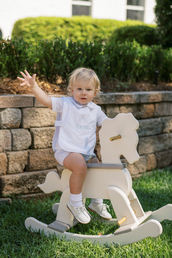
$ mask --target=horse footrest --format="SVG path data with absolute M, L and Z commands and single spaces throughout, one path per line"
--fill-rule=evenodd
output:
M 70 225 L 58 220 L 57 220 L 53 222 L 47 226 L 47 227 L 52 229 L 63 233 L 64 232 L 70 229 Z

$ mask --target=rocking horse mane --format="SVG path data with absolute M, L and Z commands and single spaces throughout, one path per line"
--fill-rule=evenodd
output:
M 122 155 L 126 158 L 129 163 L 131 164 L 138 160 L 139 156 L 137 151 L 138 137 L 136 130 L 138 129 L 139 125 L 138 121 L 137 121 L 131 113 L 127 113 L 127 114 L 120 113 L 114 118 L 113 119 L 109 118 L 104 120 L 102 126 L 102 127 L 99 132 L 101 149 L 102 163 L 107 163 L 112 164 L 116 163 L 121 164 L 120 157 Z M 121 139 L 118 139 L 111 141 L 110 138 L 115 136 L 119 136 L 120 134 Z

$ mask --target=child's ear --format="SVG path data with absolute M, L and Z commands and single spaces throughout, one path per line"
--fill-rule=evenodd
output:
M 95 88 L 94 94 L 94 98 L 97 94 L 97 90 Z

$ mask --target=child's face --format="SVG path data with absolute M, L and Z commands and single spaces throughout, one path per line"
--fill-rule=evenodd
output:
M 76 81 L 71 90 L 72 95 L 77 102 L 81 104 L 87 104 L 96 96 L 95 83 L 93 79 L 92 78 L 89 82 L 81 81 Z

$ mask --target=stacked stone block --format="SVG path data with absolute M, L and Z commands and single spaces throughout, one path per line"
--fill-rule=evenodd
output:
M 52 140 L 55 129 L 54 124 L 56 117 L 56 113 L 49 109 L 44 107 L 32 96 L 7 95 L 5 96 L 0 96 L 0 197 L 4 197 L 12 194 L 19 195 L 38 194 L 41 192 L 37 185 L 43 182 L 47 173 L 52 170 L 56 171 L 57 162 L 54 157 L 52 149 Z M 128 169 L 133 177 L 137 176 L 145 172 L 153 169 L 166 167 L 172 165 L 172 92 L 167 91 L 163 92 L 146 92 L 124 93 L 117 93 L 101 94 L 94 99 L 94 102 L 99 105 L 109 118 L 113 118 L 119 113 L 126 113 L 131 112 L 139 121 L 138 136 L 139 134 L 138 152 L 141 158 L 134 164 L 128 164 Z M 97 141 L 95 151 L 101 161 L 101 154 L 98 134 L 97 130 Z
M 33 96 L 1 96 L 0 99 L 0 196 L 4 196 L 13 194 L 20 195 L 40 192 L 40 189 L 36 185 L 43 182 L 47 173 L 52 169 L 56 170 L 57 163 L 54 157 L 52 149 L 52 140 L 54 132 L 54 124 L 56 116 L 56 113 L 38 103 Z

